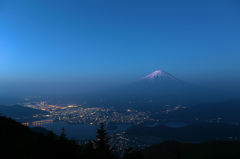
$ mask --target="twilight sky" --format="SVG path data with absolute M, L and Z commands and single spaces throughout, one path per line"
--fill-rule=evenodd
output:
M 50 82 L 63 81 L 67 82 L 86 81 L 130 81 L 141 77 L 157 69 L 162 69 L 184 80 L 192 81 L 197 80 L 213 81 L 217 79 L 240 79 L 240 2 L 236 0 L 124 0 L 23 0 L 0 0 L 0 79 L 1 85 L 5 82 Z

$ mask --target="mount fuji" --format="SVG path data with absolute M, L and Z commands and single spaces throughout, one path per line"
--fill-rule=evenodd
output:
M 157 70 L 148 75 L 142 78 L 142 80 L 154 80 L 169 81 L 167 80 L 176 81 L 181 81 L 177 79 L 177 78 L 170 74 L 162 70 Z
M 109 92 L 107 96 L 109 97 L 110 101 L 114 101 L 114 105 L 118 105 L 121 104 L 122 106 L 137 107 L 137 108 L 142 107 L 156 107 L 159 105 L 172 104 L 176 104 L 184 102 L 188 95 L 189 94 L 190 86 L 187 82 L 184 82 L 169 73 L 162 70 L 157 70 L 143 77 L 136 81 L 124 86 L 120 88 L 115 89 Z
M 129 84 L 109 90 L 105 92 L 99 92 L 95 97 L 96 101 L 97 102 L 92 104 L 97 104 L 121 107 L 136 108 L 148 108 L 146 109 L 154 108 L 158 108 L 161 106 L 171 104 L 171 105 L 186 104 L 197 103 L 195 102 L 203 101 L 203 99 L 212 98 L 211 92 L 204 88 L 190 84 L 179 79 L 173 75 L 169 73 L 162 70 L 157 70 Z

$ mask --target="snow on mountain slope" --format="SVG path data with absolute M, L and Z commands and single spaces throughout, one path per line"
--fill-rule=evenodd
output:
M 162 70 L 157 70 L 152 73 L 148 75 L 141 79 L 144 80 L 155 80 L 170 81 L 179 81 L 177 78 L 170 74 Z

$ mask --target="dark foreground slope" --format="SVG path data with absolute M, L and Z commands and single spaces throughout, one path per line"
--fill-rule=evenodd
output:
M 77 151 L 79 148 L 73 141 L 65 140 L 67 139 L 62 139 L 58 137 L 51 133 L 45 136 L 32 131 L 27 127 L 23 126 L 19 123 L 11 119 L 0 116 L 0 145 L 1 147 L 0 152 L 1 158 L 11 158 L 26 159 L 30 158 L 37 159 L 60 158 L 64 158 L 68 156 L 68 158 L 73 158 L 78 156 Z
M 109 159 L 115 159 L 115 158 L 105 142 L 105 131 L 98 131 L 97 136 L 98 137 L 96 141 L 92 141 L 84 145 L 79 145 L 74 141 L 68 140 L 63 132 L 59 137 L 50 132 L 46 133 L 44 130 L 44 134 L 36 133 L 40 131 L 35 129 L 34 130 L 24 126 L 17 122 L 9 118 L 4 117 L 0 116 L 0 158 L 9 159 L 70 159 L 96 159 L 100 158 Z
M 155 145 L 154 145 L 142 151 L 143 155 L 145 159 L 239 159 L 240 157 L 240 143 L 238 142 L 226 141 L 211 141 L 199 144 L 182 144 L 178 142 L 172 141 L 168 141 L 161 144 Z
M 13 120 L 0 116 L 0 158 L 9 159 L 54 159 L 52 158 L 61 159 L 112 159 L 117 158 L 108 153 L 112 151 L 110 151 L 104 147 L 98 146 L 103 144 L 103 140 L 105 143 L 105 138 L 102 138 L 106 132 L 98 130 L 98 140 L 95 141 L 95 149 L 92 143 L 89 143 L 85 145 L 78 145 L 73 141 L 68 140 L 63 136 L 58 137 L 51 133 L 45 135 L 37 133 Z M 183 144 L 176 142 L 167 142 L 157 145 L 152 146 L 140 152 L 129 151 L 123 158 L 126 159 L 139 159 L 143 158 L 150 159 L 158 159 L 160 158 L 169 159 L 220 159 L 224 158 L 239 159 L 240 157 L 240 142 L 224 141 L 215 141 L 199 144 Z

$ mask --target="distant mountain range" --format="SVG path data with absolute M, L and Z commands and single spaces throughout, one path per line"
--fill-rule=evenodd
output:
M 163 119 L 172 122 L 177 122 L 196 123 L 205 121 L 210 122 L 217 122 L 232 123 L 236 124 L 240 123 L 240 118 L 239 114 L 240 110 L 240 100 L 235 100 L 230 100 L 222 101 L 211 103 L 199 103 L 186 109 L 172 112 L 166 114 L 162 114 L 158 116 L 159 119 Z
M 3 116 L 9 117 L 21 122 L 26 121 L 34 120 L 33 116 L 36 115 L 41 115 L 48 114 L 47 112 L 35 109 L 24 107 L 20 105 L 6 106 L 2 105 L 1 107 L 0 105 L 0 114 Z
M 131 127 L 126 131 L 129 136 L 133 138 L 138 137 L 139 139 L 143 139 L 147 140 L 144 142 L 149 142 L 149 137 L 155 137 L 155 139 L 153 142 L 157 142 L 159 143 L 163 141 L 170 140 L 177 140 L 175 141 L 194 143 L 202 142 L 210 140 L 234 140 L 236 141 L 240 139 L 240 126 L 221 123 L 199 123 L 197 124 L 189 125 L 182 127 L 177 128 L 169 127 L 162 125 L 157 126 L 153 127 L 141 126 L 135 126 Z

